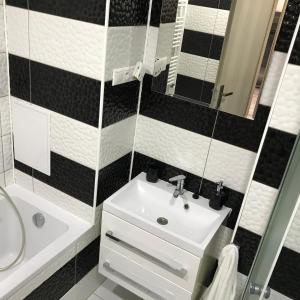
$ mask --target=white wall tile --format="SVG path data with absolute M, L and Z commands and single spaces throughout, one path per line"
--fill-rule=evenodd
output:
M 286 53 L 275 51 L 273 54 L 267 74 L 263 88 L 262 94 L 260 100 L 260 104 L 266 105 L 267 106 L 271 106 L 275 97 L 276 92 L 283 69 L 287 55 Z
M 287 235 L 284 245 L 290 249 L 291 249 L 299 253 L 300 255 L 300 207 L 299 207 L 292 222 L 291 226 Z
M 17 184 L 28 190 L 33 192 L 33 180 L 32 176 L 28 175 L 27 174 L 22 172 L 17 169 L 14 169 L 14 173 L 15 179 L 16 184 Z
M 219 61 L 212 59 L 187 53 L 181 52 L 179 61 L 178 70 L 178 74 L 179 74 L 191 77 L 202 80 L 205 80 L 211 82 L 215 82 L 216 76 L 218 71 Z
M 2 135 L 6 135 L 10 133 L 11 132 L 10 113 L 9 98 L 7 95 L 6 97 L 0 98 L 0 111 L 1 129 L 1 133 Z
M 150 26 L 147 30 L 147 43 L 145 49 L 145 58 L 144 63 L 148 74 L 153 74 L 154 65 L 156 54 L 158 39 L 159 29 L 156 27 Z
M 254 164 L 256 153 L 244 149 L 239 147 L 216 140 L 213 140 L 211 145 L 207 163 L 205 171 L 204 177 L 212 181 L 216 182 L 222 180 L 224 181 L 224 185 L 239 192 L 244 193 L 246 189 L 251 173 Z
M 30 11 L 29 16 L 30 40 L 30 55 L 33 60 L 92 78 L 100 80 L 103 68 L 102 63 L 102 59 L 104 51 L 104 26 L 94 24 L 56 16 Z
M 159 29 L 158 42 L 157 53 L 156 57 L 168 57 L 169 62 L 170 58 L 172 47 L 173 36 L 175 23 L 161 23 Z
M 97 169 L 97 156 L 98 138 L 99 130 L 94 127 L 73 119 L 57 113 L 51 112 L 51 150 L 61 155 L 79 163 L 93 169 Z
M 298 134 L 300 129 L 300 103 L 299 99 L 300 91 L 300 66 L 289 64 L 286 71 L 280 90 L 279 94 L 274 111 L 272 115 L 270 126 L 274 128 L 294 134 Z
M 210 142 L 210 138 L 181 128 L 140 115 L 138 119 L 135 144 L 135 150 L 143 154 L 199 176 L 203 175 L 204 166 Z
M 134 139 L 135 130 L 136 122 L 136 116 L 132 116 L 121 121 L 113 124 L 101 130 L 100 158 L 100 162 L 99 169 L 101 169 L 120 158 L 128 153 L 132 151 Z
M 0 53 L 0 97 L 7 96 L 8 94 L 8 78 L 7 71 L 8 73 L 7 64 L 7 57 L 5 53 Z
M 28 24 L 28 10 L 15 7 L 11 6 L 6 6 L 7 29 L 7 33 L 8 49 L 9 53 L 17 55 L 22 57 L 29 58 L 29 47 Z
M 88 222 L 93 222 L 93 215 L 94 211 L 92 207 L 54 188 L 36 179 L 33 179 L 34 193 L 42 197 L 58 206 L 79 217 L 83 219 Z
M 12 151 L 11 140 L 11 136 L 9 133 L 8 135 L 2 136 L 1 140 L 2 144 L 3 157 L 4 169 L 6 171 L 12 169 L 13 165 L 12 160 Z M 1 170 L 1 174 L 3 171 L 4 170 Z
M 146 26 L 131 26 L 121 27 L 109 27 L 108 30 L 107 45 L 106 56 L 105 77 L 105 81 L 112 80 L 113 69 L 115 69 L 132 66 L 135 66 L 136 63 L 143 60 L 144 49 L 146 36 Z
M 188 5 L 187 13 L 186 17 L 185 28 L 190 30 L 224 36 L 226 29 L 229 15 L 229 11 L 195 5 Z
M 6 50 L 5 31 L 4 30 L 4 11 L 3 6 L 0 6 L 0 52 L 5 52 Z M 1 0 L 0 2 L 1 4 Z
M 260 235 L 264 233 L 274 206 L 278 192 L 278 190 L 269 186 L 263 184 L 252 180 L 248 195 L 245 201 L 245 205 L 242 214 L 239 226 L 241 226 L 244 228 Z

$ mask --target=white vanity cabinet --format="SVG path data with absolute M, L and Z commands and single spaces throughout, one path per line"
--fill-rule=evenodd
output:
M 107 212 L 103 211 L 102 218 L 100 253 L 99 272 L 110 279 L 138 295 L 144 299 L 169 299 L 190 300 L 195 289 L 197 290 L 197 276 L 200 265 L 201 258 L 194 255 L 158 237 Z

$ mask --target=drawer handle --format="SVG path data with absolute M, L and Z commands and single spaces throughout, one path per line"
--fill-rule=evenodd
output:
M 170 300 L 174 299 L 174 294 L 168 291 L 160 290 L 160 291 L 156 288 L 158 287 L 151 287 L 149 284 L 145 283 L 145 286 L 137 282 L 125 275 L 116 270 L 112 267 L 110 262 L 107 260 L 103 263 L 103 267 L 112 272 L 117 273 L 114 275 L 118 274 L 124 278 L 128 281 L 133 285 L 142 290 L 146 291 L 146 293 L 151 294 L 157 299 L 160 300 Z M 164 294 L 165 296 L 160 296 Z M 132 277 L 135 277 L 133 274 Z M 149 288 L 147 287 L 146 286 L 149 286 Z M 152 292 L 155 291 L 157 292 Z
M 163 260 L 156 258 L 162 255 L 154 250 L 151 250 L 152 253 L 148 253 L 136 247 L 131 245 L 117 237 L 116 236 L 111 230 L 107 231 L 105 235 L 109 238 L 117 242 L 120 242 L 130 247 L 136 249 L 136 250 L 145 254 L 153 260 L 157 261 L 158 263 L 163 265 L 173 273 L 182 278 L 187 274 L 187 270 L 176 262 L 175 261 L 171 261 L 168 257 Z M 178 266 L 174 267 L 177 263 Z

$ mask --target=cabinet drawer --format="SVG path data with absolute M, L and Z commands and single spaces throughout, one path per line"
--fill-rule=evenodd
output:
M 156 274 L 170 281 L 184 289 L 192 292 L 195 285 L 198 270 L 200 263 L 200 259 L 192 254 L 173 245 L 160 238 L 145 231 L 107 212 L 103 211 L 102 219 L 101 240 L 101 245 L 114 250 L 126 257 L 130 257 L 131 260 L 141 265 L 147 270 Z
M 159 300 L 190 300 L 192 295 L 192 294 L 152 272 L 145 270 L 143 266 L 113 250 L 101 245 L 100 250 L 99 272 L 105 276 L 136 294 L 144 299 Z

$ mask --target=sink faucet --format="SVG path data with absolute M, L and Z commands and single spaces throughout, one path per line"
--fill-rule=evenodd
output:
M 180 195 L 183 195 L 184 193 L 184 181 L 186 178 L 186 176 L 184 175 L 179 175 L 174 177 L 173 177 L 169 179 L 169 182 L 177 182 L 177 185 L 175 190 L 173 194 L 174 198 L 176 198 Z

